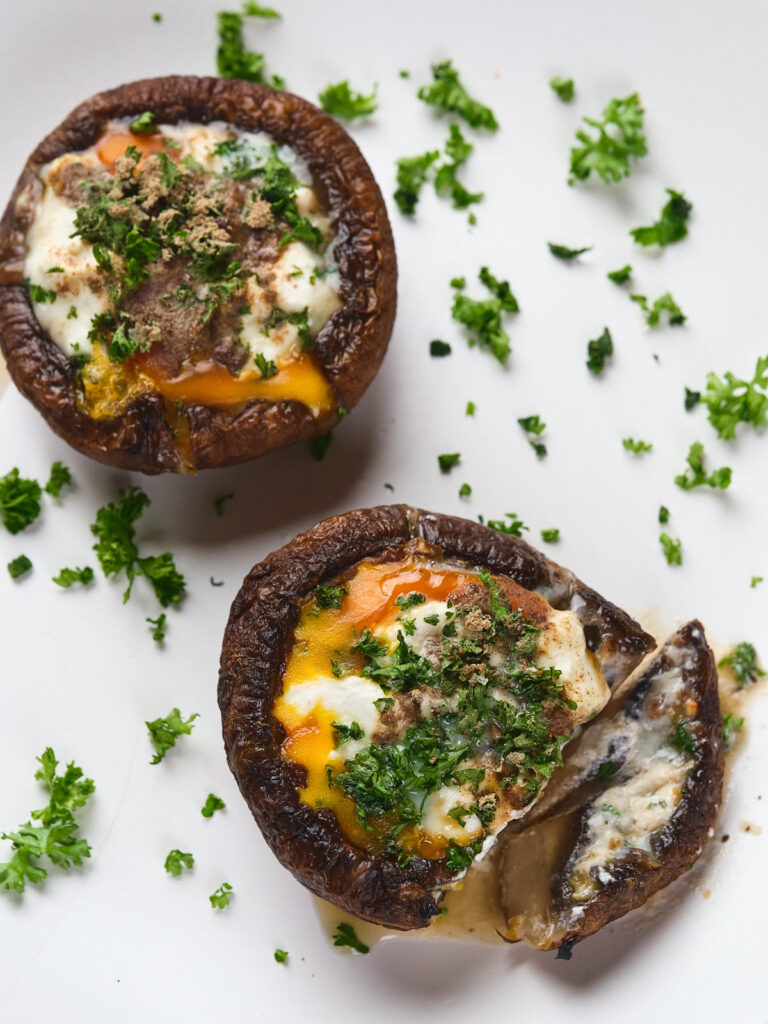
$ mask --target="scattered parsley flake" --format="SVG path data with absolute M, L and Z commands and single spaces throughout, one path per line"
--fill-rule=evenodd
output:
M 553 76 L 549 81 L 549 86 L 563 103 L 569 103 L 573 101 L 575 94 L 575 87 L 573 78 L 566 78 L 559 76 Z
M 223 11 L 218 12 L 217 19 L 219 42 L 217 53 L 217 70 L 220 77 L 239 79 L 269 85 L 275 88 L 283 88 L 286 84 L 281 77 L 274 75 L 268 81 L 265 75 L 265 58 L 263 54 L 246 49 L 243 35 L 244 17 L 266 17 L 260 12 L 266 9 L 254 3 L 245 3 L 242 13 Z
M 233 894 L 233 888 L 231 884 L 224 882 L 221 885 L 209 898 L 212 908 L 217 909 L 225 909 L 229 904 Z
M 668 508 L 662 505 L 659 509 L 658 516 L 658 522 L 663 525 L 667 524 L 669 522 L 670 514 Z
M 559 528 L 550 528 L 540 530 L 542 540 L 547 543 L 554 543 L 559 541 L 560 533 Z
M 750 587 L 754 589 L 765 579 L 761 576 L 752 576 L 750 582 Z
M 630 231 L 632 238 L 639 244 L 645 246 L 654 245 L 665 246 L 681 240 L 688 234 L 687 221 L 692 209 L 692 204 L 684 198 L 682 194 L 672 189 L 665 189 L 670 198 L 661 211 L 660 219 L 650 226 L 636 228 Z
M 472 299 L 461 292 L 465 285 L 464 278 L 454 278 L 451 282 L 451 286 L 456 289 L 451 312 L 453 318 L 464 325 L 473 335 L 469 340 L 470 347 L 476 344 L 482 349 L 489 351 L 501 364 L 505 365 L 511 352 L 509 337 L 502 327 L 502 313 L 519 313 L 519 305 L 507 281 L 501 281 L 494 277 L 487 267 L 482 267 L 478 275 L 481 283 L 491 292 L 492 298 L 481 300 Z
M 210 584 L 215 587 L 219 587 L 224 585 L 224 581 L 216 581 L 211 575 L 210 580 Z
M 680 539 L 673 539 L 667 532 L 662 532 L 659 537 L 659 541 L 662 546 L 668 565 L 682 565 L 682 543 Z
M 417 94 L 419 98 L 429 105 L 437 106 L 450 113 L 455 113 L 474 128 L 485 128 L 492 132 L 497 131 L 499 125 L 491 109 L 470 97 L 459 79 L 459 72 L 453 67 L 451 59 L 432 65 L 433 82 L 420 88 Z
M 737 717 L 732 713 L 723 714 L 723 747 L 726 752 L 732 748 L 736 735 L 742 731 L 745 721 L 743 717 Z
M 215 812 L 225 809 L 226 805 L 224 801 L 216 795 L 212 793 L 209 793 L 203 806 L 201 809 L 202 816 L 206 818 L 212 818 Z
M 17 579 L 29 572 L 33 566 L 32 562 L 25 554 L 21 554 L 7 564 L 7 569 L 12 579 Z
M 166 621 L 166 613 L 162 613 L 156 618 L 147 617 L 145 620 L 149 625 L 153 627 L 152 636 L 154 642 L 159 644 L 163 643 L 165 639 Z
M 223 517 L 225 504 L 234 498 L 235 494 L 233 492 L 229 492 L 214 499 L 213 503 L 215 511 L 217 517 Z
M 278 963 L 282 964 L 286 962 L 290 954 L 286 951 L 278 948 L 274 952 L 274 960 Z
M 621 285 L 627 282 L 630 278 L 632 273 L 632 266 L 628 264 L 621 268 L 607 273 L 607 278 L 614 283 L 618 285 Z
M 256 353 L 254 357 L 254 361 L 261 374 L 262 379 L 268 379 L 277 375 L 279 371 L 275 362 L 266 358 L 262 353 Z
M 731 483 L 732 471 L 730 467 L 721 467 L 707 474 L 704 467 L 704 448 L 700 442 L 696 442 L 691 445 L 686 459 L 688 466 L 685 472 L 675 477 L 675 483 L 684 490 L 689 490 L 704 485 L 714 488 L 727 489 Z
M 460 181 L 457 176 L 459 168 L 466 162 L 474 147 L 462 135 L 457 125 L 451 124 L 449 138 L 445 145 L 446 161 L 437 169 L 434 182 L 436 193 L 441 196 L 448 195 L 453 201 L 453 209 L 465 209 L 472 204 L 480 202 L 484 198 L 484 193 L 470 193 Z
M 698 391 L 694 391 L 686 387 L 685 388 L 685 392 L 684 405 L 685 411 L 690 411 L 696 407 L 701 401 L 701 393 Z
M 63 568 L 58 575 L 52 578 L 54 583 L 63 588 L 68 588 L 77 583 L 84 585 L 90 584 L 95 576 L 92 568 L 87 566 L 82 568 Z
M 434 357 L 444 357 L 450 355 L 452 350 L 450 344 L 438 339 L 436 339 L 431 341 L 429 347 L 430 355 Z
M 57 867 L 68 871 L 73 865 L 81 866 L 84 859 L 91 856 L 91 848 L 87 841 L 78 835 L 78 825 L 73 812 L 85 805 L 95 789 L 93 780 L 83 777 L 83 771 L 71 761 L 60 775 L 56 773 L 59 763 L 51 747 L 47 747 L 37 761 L 41 764 L 34 777 L 44 784 L 49 794 L 49 803 L 43 808 L 32 811 L 28 822 L 20 826 L 17 832 L 3 833 L 0 838 L 11 841 L 13 851 L 10 861 L 0 864 L 0 887 L 5 890 L 23 893 L 27 882 L 37 885 L 49 872 L 38 863 L 45 856 Z
M 165 860 L 164 865 L 166 872 L 175 877 L 180 877 L 184 869 L 191 870 L 194 865 L 194 856 L 188 852 L 183 852 L 177 849 L 174 849 L 170 851 Z
M 319 585 L 315 588 L 314 595 L 318 608 L 341 610 L 343 598 L 349 594 L 349 587 L 347 582 L 337 586 L 323 585 Z
M 352 925 L 344 922 L 338 924 L 337 928 L 332 937 L 334 946 L 339 947 L 349 947 L 362 955 L 370 952 L 370 947 L 361 942 L 357 936 Z
M 20 477 L 18 468 L 14 468 L 0 479 L 0 517 L 5 528 L 12 534 L 18 533 L 36 520 L 40 513 L 41 487 L 37 481 Z
M 529 528 L 519 519 L 515 513 L 505 513 L 504 515 L 509 522 L 505 522 L 505 519 L 497 520 L 489 519 L 485 524 L 482 516 L 479 517 L 479 522 L 485 525 L 489 528 L 501 533 L 518 537 L 522 537 L 522 531 Z
M 274 9 L 269 7 L 263 6 L 252 0 L 247 0 L 243 5 L 242 12 L 243 16 L 260 18 L 269 20 L 282 19 L 281 13 Z
M 467 483 L 463 483 L 460 487 L 458 493 L 460 498 L 464 498 L 470 496 L 472 492 L 471 486 Z
M 399 158 L 396 163 L 397 169 L 396 181 L 397 187 L 393 197 L 401 212 L 407 215 L 412 215 L 415 211 L 420 195 L 421 189 L 427 180 L 430 168 L 439 158 L 439 151 L 435 150 L 416 156 Z
M 706 389 L 700 400 L 707 406 L 709 421 L 723 440 L 734 439 L 736 426 L 740 422 L 751 424 L 757 429 L 763 429 L 768 424 L 768 356 L 758 357 L 752 381 L 738 379 L 729 371 L 721 378 L 714 373 L 708 373 Z
M 660 322 L 662 312 L 667 312 L 669 317 L 668 321 L 670 326 L 679 326 L 685 323 L 687 317 L 668 291 L 658 298 L 650 306 L 646 296 L 638 294 L 632 294 L 628 297 L 639 306 L 646 315 L 646 322 L 649 327 L 656 327 Z
M 474 402 L 468 400 L 465 411 L 465 416 L 472 417 L 476 414 L 476 406 Z
M 335 85 L 328 85 L 324 91 L 320 93 L 318 98 L 320 106 L 324 111 L 334 116 L 348 120 L 373 114 L 377 108 L 377 89 L 375 85 L 372 92 L 367 96 L 361 93 L 356 93 L 351 90 L 347 79 Z
M 644 112 L 637 92 L 622 99 L 613 98 L 604 109 L 600 121 L 584 116 L 583 120 L 588 127 L 597 130 L 595 135 L 582 128 L 576 132 L 576 141 L 581 144 L 571 148 L 569 184 L 589 178 L 593 170 L 606 183 L 614 183 L 631 174 L 630 158 L 639 158 L 647 154 L 646 140 L 643 132 Z
M 42 286 L 32 283 L 27 279 L 23 282 L 26 284 L 30 297 L 32 301 L 39 304 L 54 303 L 57 298 L 57 294 L 55 290 L 47 289 Z
M 71 472 L 62 462 L 57 460 L 52 465 L 49 478 L 43 489 L 50 495 L 57 498 L 60 496 L 62 488 L 73 483 Z
M 546 424 L 541 420 L 539 414 L 518 418 L 518 423 L 526 433 L 531 433 L 539 436 L 546 428 Z
M 445 474 L 450 472 L 459 462 L 461 457 L 459 453 L 438 454 L 437 459 L 440 471 Z
M 584 253 L 592 250 L 592 246 L 575 249 L 559 244 L 548 242 L 547 245 L 552 255 L 563 261 L 570 261 L 575 259 Z
M 627 437 L 622 440 L 622 444 L 625 450 L 635 454 L 641 454 L 649 452 L 653 450 L 653 444 L 639 440 L 635 440 L 631 437 Z
M 718 663 L 718 667 L 728 667 L 737 681 L 740 689 L 756 682 L 759 678 L 766 675 L 765 671 L 757 664 L 757 655 L 755 647 L 750 642 L 741 642 L 736 645 L 730 654 L 722 658 Z
M 611 333 L 606 326 L 601 335 L 596 339 L 589 341 L 587 345 L 587 359 L 586 364 L 588 368 L 593 374 L 598 375 L 602 372 L 605 366 L 606 359 L 613 355 L 613 345 Z
M 329 433 L 315 437 L 310 440 L 310 453 L 312 458 L 316 461 L 322 461 L 324 458 L 333 439 L 332 431 L 327 432 Z
M 135 134 L 155 134 L 158 130 L 155 121 L 155 114 L 150 111 L 144 111 L 130 123 L 130 131 Z
M 152 15 L 153 22 L 157 23 L 161 23 L 163 19 L 162 13 L 158 12 L 154 12 Z
M 184 720 L 178 708 L 174 708 L 167 716 L 145 722 L 149 732 L 149 737 L 155 753 L 150 763 L 154 765 L 160 763 L 171 748 L 175 746 L 178 738 L 182 735 L 190 735 L 194 726 L 194 720 L 200 716 L 196 713 L 192 714 L 188 719 Z

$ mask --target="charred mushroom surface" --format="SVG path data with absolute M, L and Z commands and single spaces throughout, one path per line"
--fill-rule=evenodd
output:
M 133 83 L 93 97 L 72 113 L 31 155 L 0 224 L 0 339 L 12 377 L 57 432 L 81 451 L 109 464 L 151 472 L 189 470 L 241 461 L 288 443 L 325 432 L 358 401 L 382 361 L 394 319 L 396 267 L 391 233 L 382 197 L 358 148 L 335 121 L 298 97 L 253 84 L 226 80 L 174 77 Z
M 253 569 L 234 603 L 222 650 L 219 695 L 228 760 L 247 802 L 276 856 L 311 890 L 363 918 L 401 928 L 424 927 L 438 911 L 439 900 L 508 822 L 523 815 L 542 791 L 575 727 L 598 713 L 609 697 L 608 678 L 619 683 L 653 643 L 630 618 L 523 542 L 467 521 L 440 517 L 404 505 L 358 511 L 324 521 Z M 557 593 L 561 603 L 555 608 L 545 595 Z
M 642 904 L 694 864 L 708 838 L 720 806 L 723 774 L 722 724 L 714 659 L 700 623 L 693 621 L 677 632 L 624 696 L 588 728 L 574 745 L 546 796 L 531 816 L 533 823 L 503 836 L 499 891 L 509 926 L 508 937 L 542 949 L 569 946 Z

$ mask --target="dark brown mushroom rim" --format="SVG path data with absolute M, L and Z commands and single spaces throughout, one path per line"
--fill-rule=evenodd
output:
M 655 642 L 625 613 L 523 541 L 469 521 L 398 505 L 354 511 L 322 522 L 264 560 L 250 572 L 234 602 L 224 638 L 219 679 L 219 698 L 227 758 L 243 795 L 274 854 L 311 891 L 363 919 L 401 929 L 426 927 L 438 912 L 442 893 L 457 877 L 443 859 L 433 860 L 415 856 L 405 866 L 395 854 L 367 852 L 348 841 L 332 811 L 303 804 L 297 791 L 306 784 L 306 768 L 283 757 L 284 730 L 271 711 L 282 690 L 282 681 L 300 611 L 318 586 L 337 584 L 352 577 L 360 561 L 387 562 L 419 553 L 476 572 L 484 570 L 543 596 L 556 609 L 573 611 L 583 626 L 588 648 L 593 651 L 609 684 L 621 683 Z
M 538 949 L 557 949 L 567 958 L 573 945 L 647 901 L 693 865 L 711 834 L 721 803 L 723 775 L 722 723 L 715 662 L 700 622 L 691 621 L 668 640 L 645 672 L 620 695 L 569 749 L 565 761 L 530 820 L 511 827 L 501 838 L 500 897 L 512 941 L 521 940 Z
M 301 98 L 260 85 L 223 79 L 174 76 L 133 82 L 96 95 L 79 106 L 31 153 L 0 223 L 0 341 L 10 373 L 18 388 L 40 411 L 54 431 L 80 451 L 103 463 L 143 472 L 186 471 L 241 462 L 288 444 L 325 433 L 358 401 L 380 367 L 391 333 L 396 307 L 396 263 L 391 231 L 381 193 L 360 150 L 336 121 Z M 278 144 L 290 145 L 311 173 L 313 187 L 335 235 L 334 259 L 339 271 L 341 303 L 314 340 L 312 358 L 327 383 L 331 398 L 319 412 L 293 397 L 251 398 L 224 406 L 196 397 L 188 401 L 170 399 L 154 392 L 143 393 L 118 415 L 91 416 L 82 402 L 79 370 L 44 330 L 36 318 L 23 277 L 26 238 L 42 188 L 37 172 L 62 154 L 88 149 L 101 138 L 109 121 L 134 118 L 149 110 L 158 124 L 223 122 L 236 129 L 267 133 Z M 192 340 L 218 367 L 238 359 L 230 344 L 223 355 L 203 332 Z M 132 295 L 137 309 L 154 300 L 150 288 L 142 286 Z

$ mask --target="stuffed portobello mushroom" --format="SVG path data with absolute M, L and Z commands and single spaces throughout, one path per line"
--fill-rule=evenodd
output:
M 242 81 L 177 76 L 136 82 L 96 95 L 81 105 L 35 149 L 23 171 L 0 224 L 0 341 L 12 378 L 57 433 L 78 450 L 102 462 L 143 472 L 190 471 L 243 461 L 292 442 L 325 433 L 359 399 L 379 368 L 391 333 L 396 303 L 396 264 L 391 231 L 381 194 L 361 153 L 337 122 L 300 97 Z
M 221 655 L 219 697 L 228 762 L 265 838 L 278 858 L 310 890 L 361 918 L 400 929 L 424 928 L 438 914 L 441 898 L 490 847 L 504 826 L 523 817 L 540 797 L 574 731 L 602 711 L 612 693 L 655 643 L 629 616 L 521 540 L 473 523 L 400 505 L 358 511 L 324 521 L 254 567 L 233 604 Z

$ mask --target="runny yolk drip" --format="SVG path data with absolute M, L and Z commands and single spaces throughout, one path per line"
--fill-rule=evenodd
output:
M 320 678 L 332 678 L 331 661 L 341 657 L 346 665 L 353 663 L 352 671 L 362 672 L 364 660 L 360 654 L 348 655 L 365 628 L 372 631 L 391 625 L 403 611 L 394 602 L 399 596 L 417 592 L 424 595 L 427 601 L 445 601 L 452 594 L 478 581 L 474 574 L 448 569 L 438 569 L 404 560 L 390 563 L 362 563 L 354 577 L 347 582 L 348 594 L 343 598 L 340 609 L 320 608 L 312 601 L 305 605 L 294 633 L 294 643 L 288 658 L 283 678 L 283 695 L 294 686 Z M 319 703 L 306 715 L 300 714 L 292 705 L 278 697 L 273 707 L 273 713 L 287 733 L 282 747 L 285 758 L 303 765 L 307 772 L 306 785 L 299 790 L 301 801 L 312 807 L 327 807 L 333 811 L 345 836 L 361 848 L 372 848 L 376 839 L 358 821 L 352 800 L 339 789 L 329 785 L 326 767 L 329 763 L 340 770 L 342 761 L 328 760 L 335 748 L 332 724 L 336 717 L 333 711 Z M 401 836 L 402 845 L 430 860 L 445 856 L 446 842 L 414 828 Z M 543 598 L 505 580 L 503 584 L 513 607 L 520 607 L 526 617 L 540 618 L 547 606 Z

